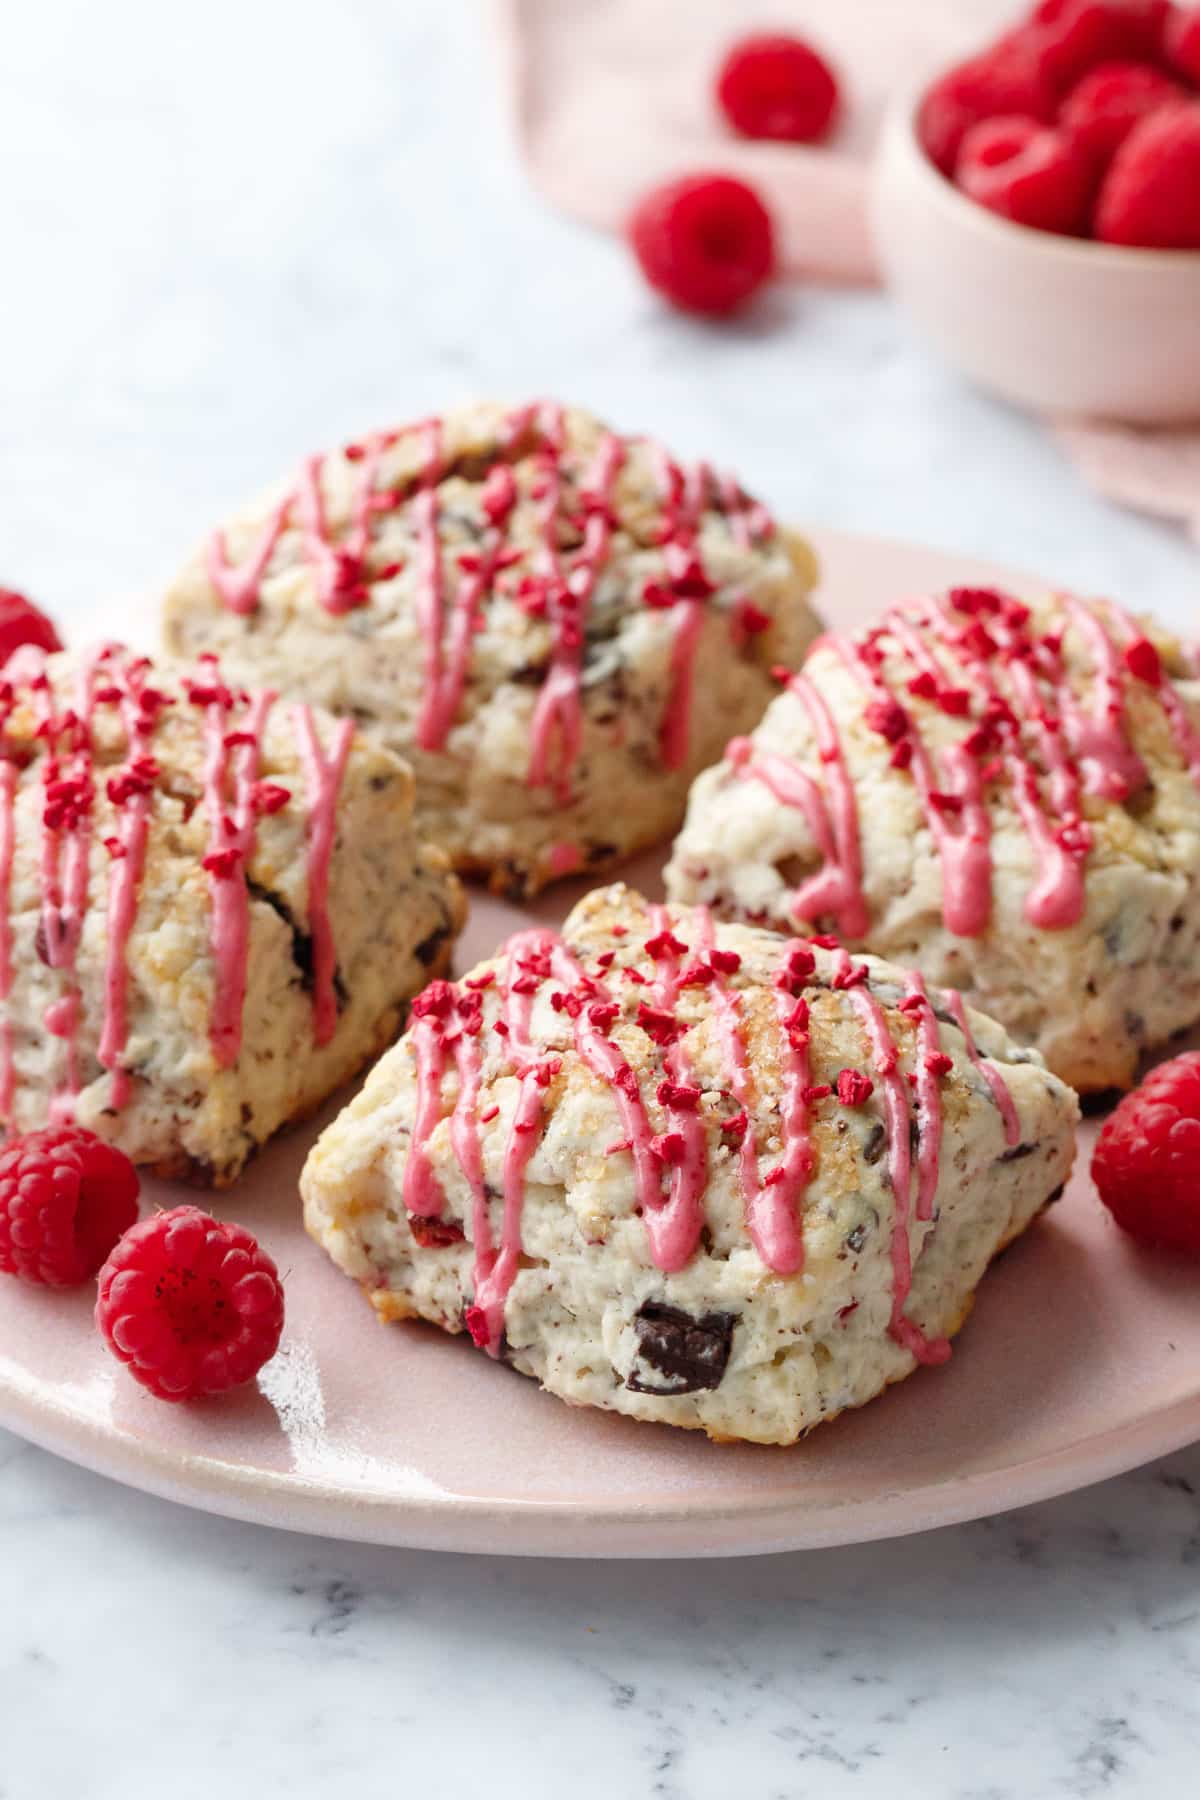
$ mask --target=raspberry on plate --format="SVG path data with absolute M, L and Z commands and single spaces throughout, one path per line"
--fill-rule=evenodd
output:
M 1144 117 L 1168 104 L 1174 104 L 1187 98 L 1182 87 L 1159 69 L 1147 64 L 1128 62 L 1113 62 L 1098 65 L 1082 78 L 1065 99 L 1059 113 L 1059 122 L 1100 166 L 1108 163 L 1131 131 Z
M 60 651 L 63 647 L 53 622 L 23 595 L 13 590 L 0 587 L 0 667 L 4 664 L 16 649 L 25 645 L 32 645 L 48 652 Z
M 839 93 L 836 77 L 826 60 L 806 42 L 791 35 L 763 33 L 741 39 L 728 50 L 717 74 L 716 93 L 720 108 L 735 131 L 750 138 L 816 143 L 828 136 L 838 111 Z
M 703 172 L 656 186 L 640 200 L 627 227 L 633 248 L 648 282 L 678 307 L 703 314 L 725 315 L 742 306 L 774 271 L 773 227 L 768 211 L 753 188 L 734 177 Z
M 1055 116 L 1056 96 L 1042 70 L 1034 47 L 1023 34 L 1009 34 L 989 49 L 951 68 L 926 91 L 919 110 L 916 130 L 925 153 L 946 176 L 953 176 L 963 139 L 971 127 L 990 117 L 1022 115 L 1050 124 Z
M 1121 1227 L 1143 1244 L 1200 1254 L 1200 1052 L 1188 1052 L 1155 1068 L 1141 1086 L 1125 1097 L 1104 1124 L 1092 1155 L 1092 1174 L 1101 1199 Z
M 73 1126 L 52 1127 L 10 1139 L 0 1150 L 0 1270 L 32 1283 L 55 1286 L 79 1286 L 95 1274 L 119 1238 L 136 1221 L 139 1180 L 129 1158 L 91 1133 Z
M 284 1317 L 284 1292 L 274 1263 L 251 1234 L 236 1224 L 216 1220 L 196 1206 L 185 1205 L 149 1218 L 125 1233 L 100 1272 L 95 1320 L 108 1346 L 142 1385 L 162 1400 L 183 1401 L 216 1394 L 247 1383 L 274 1354 L 280 1341 Z
M 1085 73 L 1102 63 L 1118 60 L 1155 60 L 1162 52 L 1164 31 L 1171 11 L 1169 0 L 1042 0 L 1033 8 L 1025 30 L 1046 76 L 1062 94 L 1074 86 Z
M 1167 24 L 1164 41 L 1168 64 L 1194 86 L 1200 87 L 1200 5 L 1184 8 L 1175 7 Z
M 1114 158 L 1100 192 L 1095 219 L 1095 237 L 1112 244 L 1161 249 L 1200 249 L 1200 102 L 1160 110 L 1143 120 L 1128 136 Z
M 990 119 L 973 127 L 964 140 L 956 170 L 956 183 L 969 198 L 1015 223 L 1047 232 L 1074 234 L 1084 231 L 1093 187 L 1092 165 L 1086 153 L 1064 132 L 1040 125 L 1035 119 L 1015 117 Z

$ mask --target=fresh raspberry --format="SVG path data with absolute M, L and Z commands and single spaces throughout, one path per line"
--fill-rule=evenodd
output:
M 0 668 L 21 645 L 32 645 L 50 652 L 61 650 L 63 645 L 51 620 L 23 595 L 13 590 L 0 587 Z
M 956 172 L 956 183 L 969 198 L 1016 223 L 1043 231 L 1077 235 L 1084 230 L 1094 183 L 1091 161 L 1068 135 L 1027 118 L 996 118 L 973 127 L 964 140 Z
M 1056 97 L 1040 66 L 1034 47 L 1021 34 L 1009 34 L 988 50 L 951 68 L 926 91 L 918 112 L 917 133 L 927 155 L 942 172 L 952 178 L 965 135 L 971 127 L 990 117 L 1022 115 L 1050 124 L 1055 116 Z
M 756 34 L 740 40 L 729 49 L 717 73 L 716 94 L 721 109 L 732 128 L 745 137 L 815 143 L 822 141 L 831 131 L 839 103 L 838 83 L 832 69 L 816 50 L 799 38 L 784 34 Z
M 1166 104 L 1174 104 L 1186 98 L 1185 91 L 1163 72 L 1147 64 L 1115 62 L 1099 65 L 1082 78 L 1066 97 L 1059 112 L 1059 122 L 1089 154 L 1098 166 L 1106 166 L 1129 133 L 1142 119 Z
M 249 1381 L 277 1350 L 284 1322 L 284 1293 L 274 1263 L 249 1232 L 235 1224 L 217 1220 L 195 1206 L 185 1205 L 145 1220 L 125 1233 L 100 1272 L 95 1320 L 110 1349 L 150 1391 L 163 1400 L 182 1401 L 219 1393 Z
M 1044 73 L 1060 94 L 1069 91 L 1092 67 L 1114 61 L 1155 61 L 1162 55 L 1164 33 L 1170 13 L 1170 0 L 1042 0 L 1032 8 L 1025 32 Z
M 1143 1244 L 1200 1254 L 1200 1052 L 1188 1052 L 1157 1067 L 1135 1091 L 1125 1096 L 1105 1123 L 1094 1149 L 1091 1171 L 1101 1199 L 1121 1227 Z
M 1174 9 L 1166 27 L 1164 45 L 1168 64 L 1195 87 L 1200 87 L 1200 6 Z
M 708 173 L 687 176 L 651 189 L 636 206 L 628 227 L 633 249 L 650 284 L 676 305 L 686 310 L 713 315 L 729 314 L 746 302 L 774 270 L 773 230 L 770 216 L 756 192 L 744 182 L 729 176 Z
M 121 1152 L 81 1128 L 64 1125 L 13 1138 L 0 1149 L 0 1270 L 34 1283 L 55 1286 L 78 1286 L 94 1275 L 120 1237 L 136 1219 L 139 1181 L 131 1161 Z
M 1113 244 L 1165 249 L 1200 249 L 1200 102 L 1162 110 L 1143 120 L 1128 136 L 1111 164 L 1100 193 L 1095 216 L 1095 237 Z

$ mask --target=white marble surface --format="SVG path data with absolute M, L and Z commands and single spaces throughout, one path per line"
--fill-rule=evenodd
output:
M 475 391 L 559 390 L 696 450 L 717 448 L 785 515 L 963 547 L 1187 617 L 1195 602 L 1197 557 L 1167 531 L 1111 510 L 1082 490 L 1038 428 L 968 391 L 916 346 L 881 298 L 791 290 L 743 325 L 716 332 L 666 315 L 642 289 L 620 248 L 548 216 L 524 187 L 505 142 L 479 15 L 456 0 L 342 0 L 338 7 L 221 0 L 185 9 L 135 0 L 46 0 L 6 12 L 0 75 L 0 579 L 27 587 L 77 629 L 118 630 L 124 597 L 151 589 L 212 516 L 308 448 Z M 972 1800 L 1190 1793 L 1200 1732 L 1200 1448 L 1090 1492 L 990 1522 L 870 1548 L 721 1565 L 593 1566 L 432 1557 L 337 1546 L 190 1515 L 91 1477 L 0 1433 L 0 1800 L 132 1800 L 236 1794 L 624 1795 L 703 1800 L 926 1794 Z

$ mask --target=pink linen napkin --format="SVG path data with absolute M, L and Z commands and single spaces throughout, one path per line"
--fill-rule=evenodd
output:
M 782 267 L 790 275 L 860 283 L 878 279 L 866 221 L 867 165 L 881 113 L 890 92 L 901 86 L 915 90 L 937 70 L 980 47 L 1021 12 L 1018 0 L 742 0 L 494 0 L 507 69 L 507 90 L 518 144 L 534 184 L 559 208 L 601 228 L 619 231 L 638 196 L 660 178 L 708 167 L 743 175 L 761 190 L 775 217 Z M 842 119 L 830 144 L 817 148 L 738 139 L 727 127 L 712 100 L 713 76 L 723 52 L 740 34 L 774 27 L 807 36 L 836 66 L 843 89 Z M 1200 431 L 1153 432 L 1055 420 L 1057 439 L 1093 487 L 1120 503 L 1185 522 L 1200 538 Z
M 762 190 L 776 220 L 782 265 L 789 273 L 860 282 L 876 279 L 865 214 L 866 166 L 884 103 L 896 84 L 910 85 L 978 45 L 1014 15 L 1014 0 L 758 0 L 536 0 L 496 0 L 510 73 L 509 92 L 518 142 L 534 183 L 554 204 L 594 225 L 618 231 L 641 192 L 665 176 L 708 167 L 742 175 Z M 738 139 L 726 126 L 712 99 L 713 74 L 727 45 L 748 31 L 774 28 L 806 35 L 834 64 L 842 81 L 842 120 L 830 145 L 817 148 Z
M 1060 421 L 1055 426 L 1056 436 L 1087 482 L 1107 497 L 1133 509 L 1183 525 L 1200 544 L 1200 427 L 1154 430 L 1087 422 Z

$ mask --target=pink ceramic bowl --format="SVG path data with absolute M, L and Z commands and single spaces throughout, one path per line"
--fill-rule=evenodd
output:
M 988 389 L 1035 410 L 1150 425 L 1200 421 L 1200 253 L 1125 249 L 1053 235 L 1011 224 L 963 197 L 926 158 L 915 133 L 916 99 L 896 101 L 884 124 L 873 178 L 872 225 L 883 274 L 899 302 L 946 357 Z

